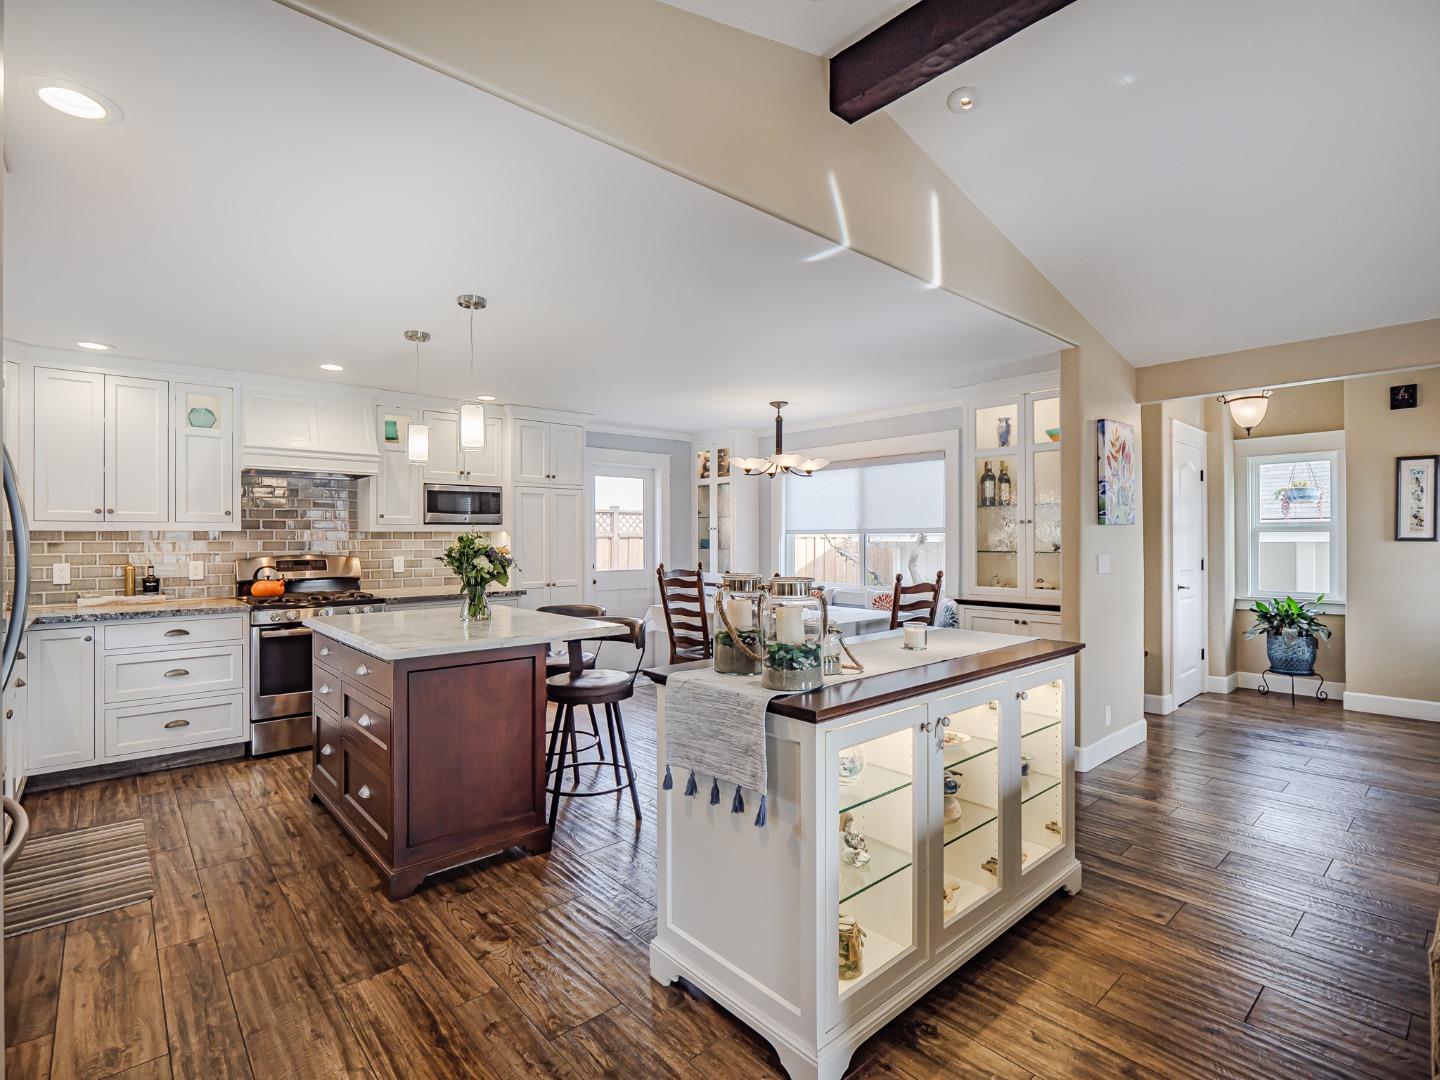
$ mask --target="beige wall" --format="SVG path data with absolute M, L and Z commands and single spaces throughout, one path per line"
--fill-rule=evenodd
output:
M 1064 619 L 1066 632 L 1085 640 L 1078 742 L 1083 746 L 1142 717 L 1142 548 L 1140 527 L 1095 526 L 1095 419 L 1111 418 L 1139 425 L 1133 370 L 889 117 L 881 112 L 851 126 L 828 113 L 826 61 L 650 0 L 495 0 L 479 5 L 470 0 L 287 0 L 295 7 L 837 242 L 841 239 L 828 177 L 836 178 L 853 249 L 925 280 L 932 276 L 931 204 L 939 205 L 942 286 L 1076 344 L 1062 359 L 1062 410 L 1068 430 L 1082 433 L 1062 447 L 1066 549 Z M 1098 575 L 1095 561 L 1102 551 L 1113 556 L 1110 575 Z M 1113 706 L 1112 726 L 1103 728 L 1103 705 Z
M 1265 437 L 1342 430 L 1344 426 L 1345 383 L 1342 379 L 1327 382 L 1285 387 L 1274 391 L 1262 423 L 1253 431 L 1254 437 Z M 1235 439 L 1246 439 L 1245 431 L 1232 421 L 1232 434 Z
M 1396 457 L 1440 453 L 1440 366 L 1399 376 L 1379 376 L 1349 380 L 1345 384 L 1347 532 L 1347 691 L 1440 703 L 1440 542 L 1399 542 L 1394 539 Z M 1388 386 L 1402 381 L 1419 383 L 1419 408 L 1390 411 Z
M 1436 319 L 1179 361 L 1137 369 L 1137 399 L 1147 403 L 1189 396 L 1217 394 L 1257 387 L 1274 387 L 1342 378 L 1349 376 L 1430 366 L 1440 361 L 1440 319 Z
M 1173 667 L 1170 651 L 1172 594 L 1167 585 L 1170 576 L 1171 552 L 1170 536 L 1172 485 L 1172 433 L 1175 420 L 1205 431 L 1206 424 L 1204 399 L 1193 398 L 1142 407 L 1142 470 L 1145 505 L 1148 509 L 1143 522 L 1145 577 L 1144 596 L 1145 693 L 1160 696 L 1172 693 Z
M 1337 614 L 1325 614 L 1322 619 L 1332 632 L 1331 640 L 1320 644 L 1315 667 L 1325 678 L 1328 683 L 1346 684 L 1346 616 Z M 1242 635 L 1254 622 L 1254 615 L 1248 610 L 1233 611 L 1233 631 L 1236 642 L 1236 672 L 1262 673 L 1268 665 L 1265 637 L 1246 639 Z M 1277 685 L 1288 688 L 1288 678 Z
M 1210 675 L 1225 677 L 1236 670 L 1236 642 L 1231 615 L 1236 595 L 1235 569 L 1234 458 L 1234 427 L 1227 408 L 1212 397 L 1204 401 L 1205 426 L 1207 431 L 1208 571 L 1207 577 L 1208 669 Z

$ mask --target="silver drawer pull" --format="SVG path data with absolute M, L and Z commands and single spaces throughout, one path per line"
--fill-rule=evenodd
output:
M 369 717 L 368 713 L 362 713 L 356 722 L 363 728 L 371 728 L 375 723 L 373 719 Z
M 190 725 L 190 720 L 183 718 L 177 718 L 164 724 L 164 728 L 169 729 L 179 728 Z
M 371 796 L 371 790 L 368 785 L 361 785 L 356 794 L 362 799 L 369 799 Z
M 330 756 L 334 753 L 332 745 L 327 743 L 321 747 L 320 752 L 321 756 Z
M 23 688 L 27 685 L 25 680 L 21 678 L 16 678 L 12 684 L 12 688 L 16 689 Z
M 323 657 L 331 655 L 331 651 L 328 647 L 322 646 L 319 650 L 319 655 Z
M 318 693 L 325 695 L 329 695 L 332 691 L 328 684 L 322 684 L 318 689 Z
M 169 637 L 189 636 L 190 632 L 186 629 L 180 628 L 172 628 L 164 632 L 164 636 Z
M 367 676 L 372 673 L 368 666 L 361 664 L 355 670 L 355 675 L 362 677 Z
M 180 668 L 176 668 L 165 672 L 164 677 L 169 678 L 182 677 L 191 675 L 188 669 Z

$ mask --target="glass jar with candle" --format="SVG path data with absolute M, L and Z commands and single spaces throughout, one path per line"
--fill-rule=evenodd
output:
M 765 649 L 762 682 L 766 688 L 790 692 L 818 689 L 823 683 L 822 656 L 824 631 L 828 621 L 828 607 L 823 597 L 810 595 L 814 579 L 807 577 L 784 577 L 777 575 L 771 579 L 762 605 L 761 631 Z
M 728 573 L 723 575 L 721 585 L 715 596 L 715 606 L 713 662 L 715 671 L 723 674 L 760 675 L 765 655 L 761 628 L 761 614 L 765 580 L 759 575 Z

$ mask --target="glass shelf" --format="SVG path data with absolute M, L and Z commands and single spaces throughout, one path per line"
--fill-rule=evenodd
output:
M 909 853 L 874 839 L 867 839 L 867 847 L 871 856 L 870 862 L 864 868 L 857 868 L 841 863 L 839 873 L 839 902 L 843 904 L 879 884 L 911 868 L 912 861 Z M 867 943 L 867 967 L 869 956 L 869 948 Z
M 943 846 L 948 846 L 996 820 L 999 814 L 995 808 L 961 799 L 962 814 L 959 821 L 944 823 Z
M 1022 738 L 1037 734 L 1059 725 L 1060 719 L 1044 714 L 1026 713 L 1022 712 L 1021 725 Z
M 1022 805 L 1059 786 L 1061 782 L 1060 778 L 1046 774 L 1036 772 L 1032 770 L 1029 775 L 1021 778 Z
M 946 770 L 995 751 L 998 744 L 993 740 L 972 736 L 969 741 L 950 745 L 943 749 L 943 766 Z
M 841 813 L 853 810 L 886 795 L 910 788 L 912 781 L 911 777 L 898 771 L 869 763 L 854 783 L 839 787 L 839 809 Z

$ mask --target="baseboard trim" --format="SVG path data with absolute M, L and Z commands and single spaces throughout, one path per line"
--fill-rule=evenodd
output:
M 1347 691 L 1343 694 L 1343 705 L 1346 710 L 1372 713 L 1381 715 L 1440 722 L 1440 702 L 1421 699 L 1411 699 Z
M 1313 697 L 1322 684 L 1319 679 L 1297 676 L 1294 681 L 1296 697 L 1303 695 Z M 1266 678 L 1271 693 L 1289 695 L 1290 677 L 1270 674 Z M 1234 675 L 1240 688 L 1255 690 L 1259 688 L 1262 674 L 1253 672 L 1239 672 Z M 1345 684 L 1326 681 L 1322 686 L 1330 700 L 1340 701 L 1345 692 Z
M 1159 695 L 1145 694 L 1143 706 L 1146 714 L 1167 715 L 1175 711 L 1176 707 L 1173 695 L 1169 694 Z
M 1233 672 L 1224 676 L 1208 675 L 1206 679 L 1205 691 L 1208 693 L 1227 694 L 1234 692 L 1238 687 L 1238 674 Z
M 1086 772 L 1129 749 L 1146 741 L 1147 735 L 1147 722 L 1142 719 L 1087 746 L 1077 747 L 1075 768 L 1079 772 Z

